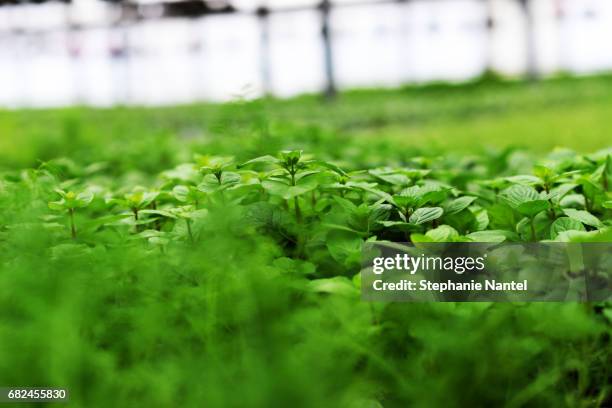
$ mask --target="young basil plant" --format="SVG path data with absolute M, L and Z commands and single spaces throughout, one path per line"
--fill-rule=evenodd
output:
M 240 174 L 230 171 L 233 166 L 233 157 L 218 157 L 200 156 L 198 161 L 200 173 L 204 175 L 204 179 L 197 186 L 198 190 L 205 193 L 212 193 L 221 192 L 225 190 L 230 189 L 239 185 L 241 180 Z
M 324 173 L 320 168 L 324 168 L 330 170 L 336 174 L 347 176 L 343 170 L 331 163 L 318 160 L 309 160 L 303 157 L 302 151 L 298 150 L 280 152 L 279 157 L 267 156 L 262 156 L 246 162 L 239 166 L 240 169 L 245 166 L 261 164 L 273 166 L 273 170 L 265 174 L 261 183 L 262 186 L 270 195 L 280 197 L 286 201 L 292 200 L 296 219 L 300 224 L 302 221 L 302 213 L 299 200 L 299 196 L 314 191 L 320 184 L 320 180 L 316 177 Z
M 382 203 L 382 200 L 372 204 L 362 203 L 357 205 L 347 199 L 335 195 L 333 198 L 338 205 L 340 215 L 340 222 L 328 222 L 323 224 L 328 228 L 355 233 L 363 237 L 369 237 L 371 233 L 379 230 L 383 227 L 380 222 L 387 220 L 389 217 L 392 209 L 392 205 Z
M 66 192 L 66 191 L 59 189 L 54 190 L 61 196 L 60 200 L 49 202 L 48 207 L 53 210 L 60 211 L 66 211 L 69 215 L 69 219 L 72 239 L 77 238 L 77 231 L 74 218 L 75 209 L 87 207 L 92 201 L 94 196 L 90 191 L 85 191 L 78 193 L 71 191 Z
M 135 187 L 132 192 L 124 194 L 121 198 L 112 198 L 107 200 L 107 204 L 117 204 L 125 208 L 129 209 L 132 214 L 136 232 L 140 230 L 139 225 L 144 222 L 140 219 L 140 213 L 149 207 L 156 210 L 156 205 L 155 201 L 159 194 L 157 191 L 148 191 L 143 187 Z
M 141 188 L 137 188 L 132 192 L 124 195 L 124 205 L 129 208 L 132 212 L 134 216 L 134 220 L 137 221 L 139 220 L 139 211 L 144 209 L 153 204 L 154 207 L 154 201 L 159 194 L 159 192 L 149 191 Z
M 421 230 L 427 223 L 434 222 L 444 215 L 444 210 L 442 207 L 435 205 L 443 201 L 447 196 L 447 190 L 438 186 L 430 185 L 424 186 L 414 186 L 403 189 L 400 193 L 392 196 L 387 196 L 383 195 L 383 199 L 387 201 L 395 207 L 399 220 L 383 221 L 379 221 L 383 226 L 403 230 L 407 235 L 406 239 L 411 240 L 410 233 Z
M 208 213 L 208 209 L 198 209 L 193 205 L 181 205 L 183 206 L 161 209 L 154 209 L 156 210 L 148 209 L 142 210 L 141 213 L 172 220 L 183 220 L 185 224 L 187 238 L 191 243 L 195 243 L 196 239 L 196 235 L 193 229 L 193 221 L 203 218 Z M 175 230 L 174 234 L 177 238 L 182 239 L 185 237 L 181 234 L 177 234 Z M 178 226 L 175 222 L 174 227 Z
M 418 169 L 400 168 L 396 169 L 388 167 L 373 169 L 368 173 L 378 180 L 393 186 L 402 187 L 406 187 L 415 184 L 429 174 L 432 170 L 424 169 Z
M 543 211 L 547 210 L 550 206 L 548 199 L 548 195 L 545 193 L 540 194 L 532 187 L 520 184 L 516 184 L 503 191 L 500 197 L 513 209 L 527 218 L 530 228 L 532 242 L 537 240 L 534 220 L 536 215 Z
M 188 238 L 190 243 L 195 243 L 195 235 L 193 230 L 192 223 L 196 220 L 203 217 L 207 215 L 207 210 L 198 210 L 191 206 L 183 206 L 171 209 L 169 212 L 175 216 L 176 218 L 184 220 Z

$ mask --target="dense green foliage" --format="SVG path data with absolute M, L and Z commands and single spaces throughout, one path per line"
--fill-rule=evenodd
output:
M 372 304 L 360 301 L 356 279 L 361 247 L 366 240 L 423 241 L 611 241 L 611 150 L 602 139 L 593 138 L 593 153 L 559 149 L 548 153 L 504 147 L 461 153 L 454 149 L 431 148 L 422 142 L 395 144 L 395 138 L 357 138 L 336 119 L 328 128 L 301 122 L 293 100 L 279 114 L 295 115 L 296 121 L 268 116 L 263 101 L 222 107 L 221 127 L 192 124 L 194 129 L 224 133 L 224 139 L 202 134 L 178 136 L 160 121 L 172 119 L 177 111 L 51 112 L 13 114 L 46 119 L 26 125 L 28 137 L 3 140 L 9 151 L 0 187 L 0 384 L 67 387 L 74 407 L 189 406 L 420 407 L 507 406 L 605 407 L 612 401 L 612 309 L 609 304 L 512 303 Z M 46 143 L 31 132 L 37 125 L 41 136 L 59 116 L 64 128 Z M 511 87 L 501 98 L 525 100 L 526 91 Z M 184 108 L 180 128 L 197 116 L 199 108 Z M 480 85 L 476 94 L 500 93 L 499 85 Z M 445 118 L 444 107 L 459 112 L 472 106 L 467 102 L 456 107 L 439 102 Z M 359 121 L 368 117 L 357 105 L 352 115 Z M 433 101 L 439 89 L 418 90 Z M 32 156 L 43 160 L 33 165 Z

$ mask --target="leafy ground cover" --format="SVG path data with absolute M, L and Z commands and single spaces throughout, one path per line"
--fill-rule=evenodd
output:
M 403 95 L 387 109 L 381 109 L 375 92 L 348 95 L 352 103 L 317 109 L 313 100 L 271 102 L 277 112 L 270 118 L 265 102 L 160 110 L 67 111 L 5 113 L 1 123 L 25 137 L 3 139 L 5 162 L 0 184 L 0 383 L 67 387 L 74 406 L 306 406 L 384 407 L 543 406 L 605 407 L 611 403 L 612 309 L 609 304 L 512 303 L 372 304 L 360 301 L 357 278 L 361 246 L 367 241 L 612 241 L 611 150 L 596 124 L 584 129 L 583 147 L 542 152 L 555 143 L 555 136 L 541 136 L 530 150 L 506 146 L 520 137 L 486 148 L 471 146 L 467 149 L 437 146 L 409 138 L 398 144 L 396 129 L 425 133 L 439 125 L 431 116 L 436 106 L 445 125 L 464 123 L 454 134 L 473 132 L 473 121 L 463 113 L 473 111 L 477 121 L 499 119 L 500 139 L 517 131 L 511 124 L 526 110 L 547 100 L 552 118 L 571 123 L 558 113 L 573 107 L 593 115 L 605 109 L 608 98 L 597 88 L 609 79 L 596 78 L 529 85 L 479 84 L 452 92 L 437 87 L 410 91 L 424 100 L 422 106 Z M 200 113 L 218 108 L 212 124 L 202 124 Z M 546 123 L 533 124 L 532 134 L 548 135 Z M 521 119 L 521 126 L 539 115 L 549 115 L 540 110 Z M 311 123 L 329 115 L 334 117 L 317 126 Z M 393 99 L 393 93 L 380 92 L 381 100 Z
M 341 95 L 334 105 L 323 104 L 317 96 L 306 96 L 289 100 L 270 100 L 214 105 L 206 104 L 161 108 L 122 108 L 0 111 L 0 168 L 20 168 L 38 166 L 38 161 L 68 156 L 80 162 L 108 161 L 116 168 L 144 170 L 152 174 L 190 159 L 193 151 L 209 154 L 231 155 L 243 159 L 291 148 L 300 148 L 318 156 L 354 159 L 355 151 L 376 153 L 391 161 L 400 154 L 422 149 L 429 155 L 450 151 L 472 153 L 486 147 L 521 146 L 531 151 L 545 153 L 556 147 L 564 147 L 587 153 L 606 147 L 612 107 L 611 76 L 582 78 L 563 78 L 531 84 L 481 81 L 466 85 L 410 87 L 400 90 L 353 91 Z

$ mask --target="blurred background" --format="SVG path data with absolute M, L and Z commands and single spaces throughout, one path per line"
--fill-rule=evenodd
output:
M 0 108 L 34 107 L 140 105 L 166 105 L 205 101 L 226 101 L 237 97 L 252 98 L 267 95 L 286 97 L 304 93 L 324 93 L 331 97 L 338 89 L 388 87 L 435 81 L 462 82 L 491 71 L 507 77 L 533 79 L 560 73 L 585 74 L 612 70 L 612 48 L 607 46 L 605 39 L 612 38 L 612 0 L 328 0 L 140 0 L 116 1 L 88 0 L 23 2 L 12 0 L 0 0 Z

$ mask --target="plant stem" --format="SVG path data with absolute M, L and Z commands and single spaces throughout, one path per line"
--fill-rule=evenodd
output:
M 156 230 L 160 231 L 161 229 L 161 223 L 160 218 L 157 218 L 154 224 Z M 151 204 L 151 206 L 153 210 L 157 210 L 157 206 L 155 200 L 153 200 Z
M 583 195 L 585 199 L 585 206 L 587 211 L 591 211 L 591 204 L 585 192 L 583 192 Z
M 296 196 L 295 195 L 294 200 L 295 214 L 297 222 L 301 224 L 301 211 L 299 205 L 298 197 Z M 295 170 L 294 165 L 292 165 L 290 170 L 289 171 L 290 176 L 291 180 L 291 186 L 295 186 L 296 185 L 295 176 L 296 171 Z
M 71 229 L 71 235 L 73 239 L 76 239 L 77 234 L 74 219 L 74 210 L 75 209 L 71 208 L 69 210 Z
M 532 238 L 532 241 L 535 242 L 536 240 L 536 234 L 534 224 L 534 218 L 531 218 L 530 221 L 530 226 Z
M 298 223 L 301 223 L 302 216 L 301 215 L 301 211 L 299 205 L 298 197 L 296 196 L 294 199 L 295 213 L 296 217 Z
M 187 218 L 185 218 L 188 234 L 190 241 L 193 245 L 194 241 L 194 238 L 192 232 L 190 220 Z
M 548 199 L 550 206 L 548 213 L 549 213 L 549 218 L 553 220 L 556 218 L 556 214 L 554 209 L 554 205 L 551 199 Z
M 137 208 L 133 208 L 132 210 L 134 215 L 135 222 L 134 229 L 135 227 L 135 232 L 138 233 L 139 231 L 138 221 L 139 219 L 138 210 Z

